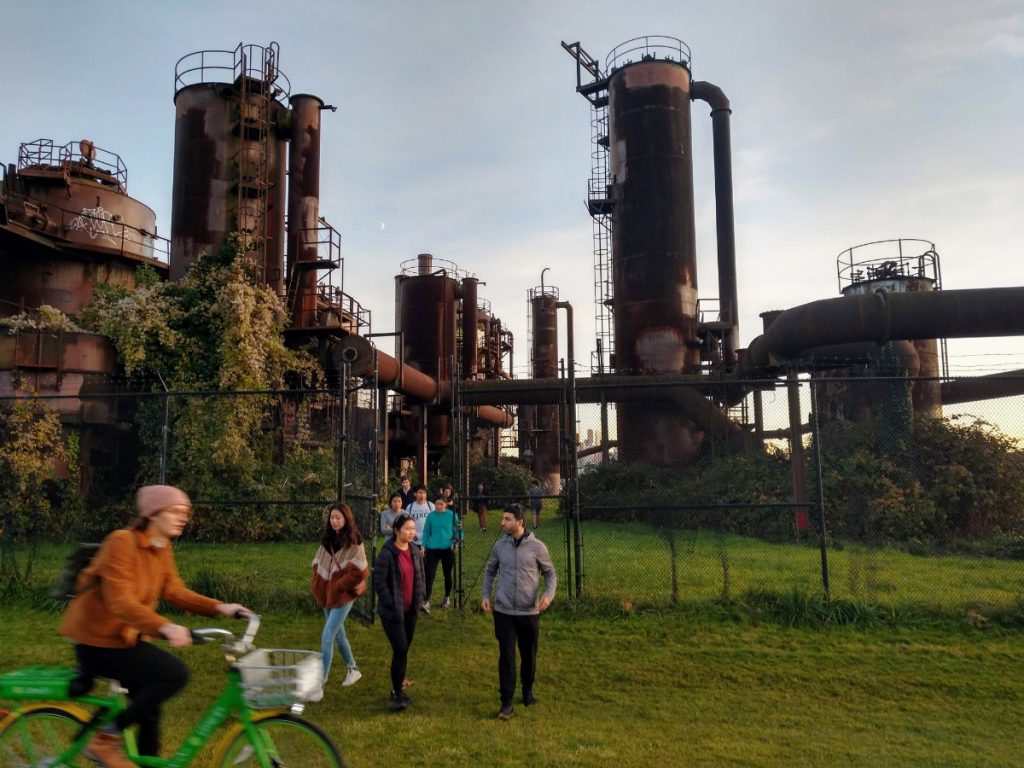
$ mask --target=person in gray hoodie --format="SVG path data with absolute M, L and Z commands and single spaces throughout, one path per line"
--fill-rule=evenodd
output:
M 514 716 L 513 699 L 516 681 L 516 648 L 518 644 L 521 661 L 522 702 L 525 707 L 537 703 L 533 691 L 539 635 L 539 615 L 549 607 L 555 595 L 557 578 L 554 566 L 546 546 L 525 528 L 523 507 L 512 503 L 503 511 L 501 524 L 504 535 L 494 543 L 486 564 L 483 584 L 482 609 L 486 614 L 492 611 L 491 595 L 494 591 L 493 612 L 496 638 L 499 646 L 499 691 L 502 705 L 497 718 L 507 720 Z M 545 581 L 545 593 L 538 599 L 541 573 Z

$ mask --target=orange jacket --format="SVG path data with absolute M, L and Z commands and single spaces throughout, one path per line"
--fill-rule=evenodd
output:
M 108 535 L 90 565 L 80 573 L 76 586 L 80 593 L 70 602 L 64 614 L 60 629 L 61 633 L 77 643 L 108 648 L 127 648 L 135 645 L 140 636 L 156 636 L 163 625 L 173 623 L 156 612 L 157 601 L 162 599 L 178 608 L 203 615 L 214 617 L 219 601 L 198 594 L 185 587 L 178 574 L 170 546 L 155 546 L 147 533 L 123 528 Z

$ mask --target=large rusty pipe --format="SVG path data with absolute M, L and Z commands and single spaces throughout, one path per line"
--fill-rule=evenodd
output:
M 1024 368 L 1012 371 L 1003 372 L 982 377 L 959 379 L 943 382 L 941 386 L 941 401 L 942 405 L 948 405 L 1014 396 L 1024 395 Z
M 816 347 L 870 341 L 880 344 L 896 339 L 961 338 L 1024 335 L 1024 314 L 1019 309 L 1024 299 L 1024 287 L 953 290 L 921 293 L 888 293 L 883 291 L 812 302 L 781 312 L 765 333 L 752 341 L 743 358 L 739 373 L 741 377 L 767 373 L 782 361 L 793 359 Z
M 510 412 L 494 406 L 480 406 L 468 409 L 469 413 L 482 421 L 499 427 L 508 428 L 513 425 L 513 418 Z
M 433 403 L 438 394 L 439 389 L 437 380 L 408 365 L 402 365 L 394 358 L 380 351 L 376 351 L 378 382 L 380 386 L 390 388 L 401 393 L 418 399 L 426 403 Z
M 632 376 L 621 375 L 575 379 L 576 402 L 599 403 L 603 395 L 608 402 L 635 403 L 666 402 L 686 413 L 701 427 L 721 439 L 739 431 L 739 427 L 710 402 L 696 385 L 701 379 L 674 375 Z M 497 380 L 468 382 L 463 385 L 461 399 L 465 405 L 486 404 L 554 404 L 568 401 L 571 387 L 567 379 L 549 378 L 543 379 Z
M 731 106 L 728 98 L 719 86 L 704 81 L 693 81 L 691 89 L 691 99 L 705 101 L 711 108 L 715 189 L 719 298 L 724 319 L 732 325 L 723 340 L 723 355 L 727 366 L 735 362 L 735 352 L 738 346 L 738 320 L 739 316 L 736 268 L 736 259 L 731 151 Z
M 321 112 L 325 104 L 319 97 L 306 94 L 291 96 L 291 126 L 289 151 L 287 244 L 288 258 L 287 273 L 290 296 L 293 328 L 309 327 L 315 324 L 317 275 L 316 268 L 299 266 L 302 262 L 311 263 L 318 260 L 317 230 L 319 224 Z
M 448 382 L 439 382 L 432 377 L 408 365 L 403 365 L 395 358 L 374 348 L 365 337 L 349 336 L 337 345 L 339 359 L 347 364 L 352 375 L 361 376 L 372 376 L 375 369 L 379 386 L 390 389 L 430 405 L 438 405 L 444 408 L 450 406 L 452 401 L 452 388 Z M 511 415 L 487 401 L 474 404 L 473 413 L 481 420 L 500 427 L 509 427 L 513 424 Z

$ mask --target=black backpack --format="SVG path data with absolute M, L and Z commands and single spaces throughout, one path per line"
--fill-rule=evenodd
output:
M 62 602 L 70 600 L 78 594 L 75 587 L 80 572 L 90 564 L 101 547 L 100 543 L 79 543 L 66 559 L 64 566 L 51 588 L 49 594 L 52 599 Z

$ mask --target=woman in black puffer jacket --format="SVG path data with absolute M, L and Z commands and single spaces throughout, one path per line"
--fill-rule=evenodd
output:
M 373 587 L 377 597 L 377 609 L 385 632 L 393 650 L 391 668 L 392 691 L 389 698 L 393 710 L 404 710 L 412 701 L 402 690 L 407 667 L 409 647 L 413 640 L 419 608 L 424 599 L 425 583 L 422 552 L 415 543 L 416 525 L 414 519 L 404 514 L 394 519 L 392 539 L 386 543 L 375 559 L 373 570 Z

